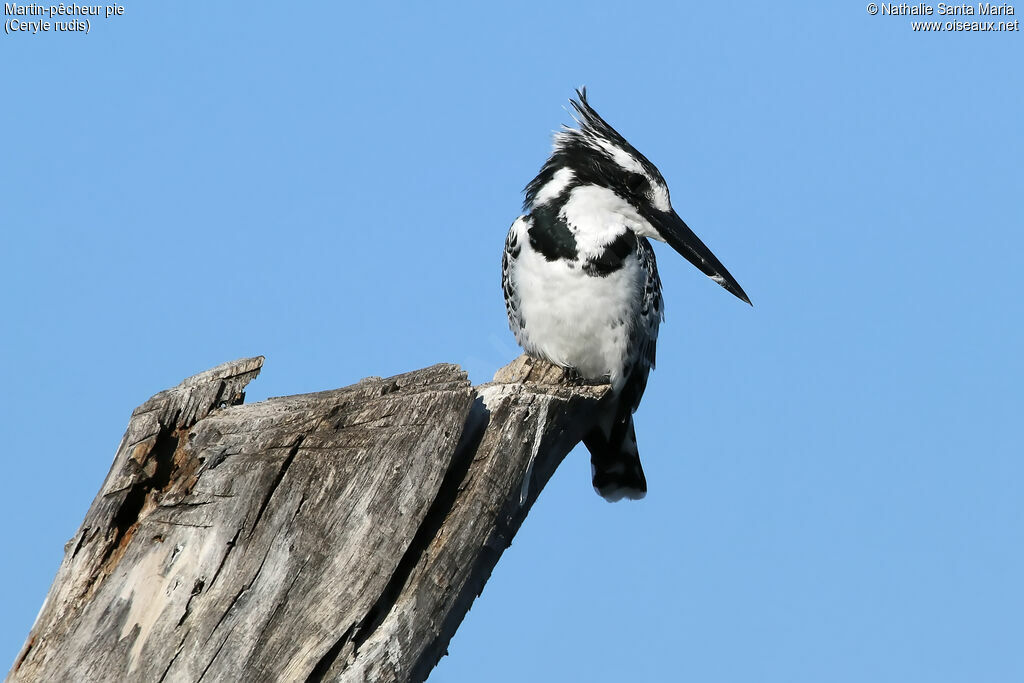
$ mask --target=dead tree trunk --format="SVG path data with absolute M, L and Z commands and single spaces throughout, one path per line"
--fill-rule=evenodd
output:
M 569 386 L 555 367 L 522 357 L 499 371 L 493 382 L 473 388 L 457 365 L 438 365 L 388 379 L 370 378 L 346 388 L 243 405 L 244 387 L 261 371 L 261 357 L 224 364 L 158 394 L 135 410 L 106 479 L 66 554 L 31 633 L 8 676 L 11 681 L 64 680 L 266 680 L 423 681 L 432 670 L 537 496 L 563 458 L 593 424 L 607 387 Z

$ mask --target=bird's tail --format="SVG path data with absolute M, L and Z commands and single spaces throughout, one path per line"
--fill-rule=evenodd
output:
M 583 440 L 591 454 L 593 486 L 597 493 L 611 503 L 624 499 L 639 500 L 646 495 L 647 485 L 638 452 L 631 409 L 621 401 L 608 419 L 603 421 L 586 435 Z

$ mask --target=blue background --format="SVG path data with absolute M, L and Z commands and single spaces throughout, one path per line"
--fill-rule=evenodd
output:
M 543 163 L 573 88 L 585 83 L 597 109 L 660 168 L 673 190 L 673 204 L 750 293 L 753 310 L 727 294 L 664 245 L 657 246 L 669 315 L 659 340 L 659 361 L 636 421 L 651 492 L 643 503 L 609 505 L 592 493 L 585 450 L 574 451 L 549 485 L 464 623 L 431 681 L 620 680 L 771 681 L 1024 681 L 1024 462 L 1021 445 L 1024 250 L 1022 33 L 913 33 L 908 17 L 869 16 L 863 3 L 516 3 L 506 7 L 442 3 L 284 4 L 137 2 L 109 21 L 93 19 L 91 34 L 4 35 L 0 168 L 3 477 L 0 483 L 0 671 L 14 660 L 71 538 L 107 471 L 131 410 L 150 395 L 219 362 L 262 353 L 268 359 L 247 400 L 327 389 L 444 361 L 460 363 L 480 383 L 517 354 L 498 286 L 501 248 L 525 186 Z

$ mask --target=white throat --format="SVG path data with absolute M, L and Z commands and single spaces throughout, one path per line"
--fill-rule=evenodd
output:
M 578 251 L 583 258 L 601 253 L 604 248 L 628 229 L 638 235 L 663 241 L 650 225 L 636 210 L 632 205 L 607 188 L 594 185 L 582 185 L 572 189 L 559 215 L 566 221 L 575 238 Z

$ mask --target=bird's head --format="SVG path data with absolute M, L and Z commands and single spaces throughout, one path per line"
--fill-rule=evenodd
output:
M 577 194 L 575 200 L 614 214 L 636 234 L 667 243 L 710 278 L 743 301 L 751 302 L 736 280 L 672 208 L 668 186 L 658 169 L 600 116 L 587 102 L 586 89 L 577 90 L 577 99 L 570 100 L 578 128 L 565 127 L 555 134 L 553 152 L 537 176 L 526 186 L 524 208 L 530 213 L 543 206 L 559 205 L 563 213 Z

